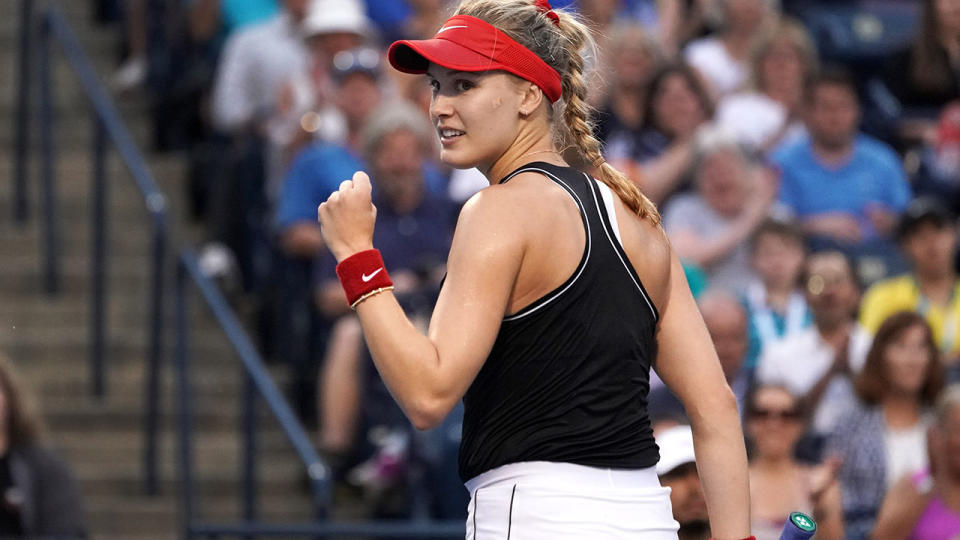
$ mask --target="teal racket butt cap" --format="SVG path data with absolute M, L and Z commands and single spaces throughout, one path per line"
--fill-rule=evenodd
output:
M 817 528 L 816 522 L 809 516 L 800 512 L 792 512 L 789 517 L 790 521 L 797 527 L 805 532 L 815 532 Z

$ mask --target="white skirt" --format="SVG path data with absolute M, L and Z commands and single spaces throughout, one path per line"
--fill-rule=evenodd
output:
M 679 524 L 673 519 L 669 496 L 671 489 L 661 486 L 654 467 L 632 470 L 605 469 L 564 463 L 540 462 L 521 462 L 495 468 L 467 481 L 466 486 L 471 495 L 466 526 L 466 540 L 636 540 L 676 540 Z

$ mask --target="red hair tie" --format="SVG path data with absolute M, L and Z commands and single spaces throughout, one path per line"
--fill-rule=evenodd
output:
M 552 7 L 549 2 L 549 0 L 535 0 L 534 4 L 540 12 L 545 14 L 552 21 L 555 26 L 559 26 L 559 18 L 558 14 L 554 12 Z

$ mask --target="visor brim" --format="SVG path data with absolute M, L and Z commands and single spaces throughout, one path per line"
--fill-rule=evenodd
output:
M 433 39 L 424 40 L 401 40 L 393 43 L 388 50 L 388 60 L 393 67 L 399 71 L 412 74 L 422 74 L 426 73 L 431 63 L 453 70 L 471 72 L 502 69 L 501 65 L 490 58 L 461 45 L 445 39 Z

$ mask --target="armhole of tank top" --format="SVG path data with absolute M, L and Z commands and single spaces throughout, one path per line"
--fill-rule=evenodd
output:
M 502 322 L 511 322 L 532 314 L 546 306 L 558 298 L 572 286 L 582 274 L 590 257 L 592 245 L 590 224 L 584 203 L 576 192 L 564 181 L 556 175 L 542 168 L 534 167 L 526 167 L 516 171 L 501 181 L 503 184 L 521 172 L 536 172 L 542 174 L 556 183 L 567 192 L 577 206 L 580 214 L 585 234 L 585 243 L 582 256 L 575 270 L 561 285 L 522 308 L 513 314 L 503 317 Z
M 659 318 L 659 313 L 652 301 L 623 247 L 618 222 L 616 215 L 615 196 L 610 187 L 584 173 L 588 180 L 606 236 L 628 275 L 634 283 L 648 306 L 656 322 Z M 597 192 L 601 194 L 597 198 Z

